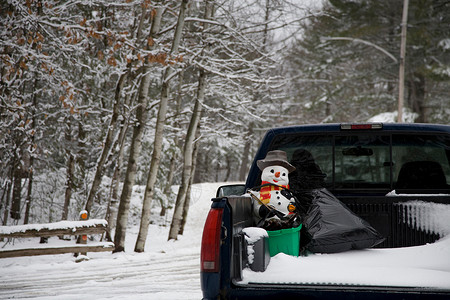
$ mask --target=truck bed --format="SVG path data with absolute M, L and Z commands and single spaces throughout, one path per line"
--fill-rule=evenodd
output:
M 378 220 L 373 226 L 388 237 L 391 242 L 399 240 L 409 247 L 390 244 L 391 248 L 381 248 L 349 251 L 342 253 L 324 254 L 312 253 L 307 256 L 294 257 L 281 253 L 271 258 L 265 272 L 254 272 L 244 265 L 246 258 L 239 257 L 243 245 L 235 248 L 233 258 L 240 259 L 239 263 L 234 263 L 234 284 L 243 287 L 248 287 L 254 285 L 268 285 L 315 286 L 320 285 L 366 287 L 379 287 L 421 289 L 440 291 L 450 291 L 450 263 L 442 264 L 446 261 L 450 262 L 450 236 L 445 237 L 450 231 L 450 207 L 438 202 L 448 202 L 448 195 L 411 195 L 403 196 L 392 194 L 386 197 L 372 197 L 365 200 L 371 204 L 361 204 L 361 199 L 353 199 L 347 196 L 342 199 L 362 217 L 370 216 L 369 221 L 377 220 L 377 215 L 373 212 L 378 210 Z M 254 226 L 251 220 L 251 200 L 247 197 L 229 197 L 228 202 L 231 207 L 233 226 L 233 236 L 239 236 L 243 228 Z M 358 207 L 351 203 L 360 203 Z M 399 238 L 400 234 L 405 238 Z

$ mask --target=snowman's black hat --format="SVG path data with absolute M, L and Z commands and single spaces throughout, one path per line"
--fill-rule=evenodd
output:
M 279 150 L 274 150 L 268 152 L 265 159 L 259 160 L 257 162 L 257 166 L 262 170 L 269 166 L 273 166 L 277 165 L 285 167 L 288 171 L 289 173 L 293 172 L 296 168 L 287 161 L 287 155 L 285 151 Z

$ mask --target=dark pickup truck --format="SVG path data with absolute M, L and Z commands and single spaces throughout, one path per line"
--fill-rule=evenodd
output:
M 409 219 L 409 210 L 414 210 L 414 215 L 419 221 L 422 211 L 411 203 L 429 203 L 450 206 L 450 126 L 430 124 L 392 124 L 372 123 L 368 124 L 334 124 L 304 125 L 271 129 L 265 135 L 253 161 L 245 185 L 233 185 L 220 187 L 214 199 L 204 227 L 201 250 L 201 285 L 204 299 L 450 299 L 450 288 L 439 288 L 361 284 L 311 283 L 306 284 L 285 282 L 271 283 L 242 281 L 249 263 L 246 242 L 243 232 L 244 228 L 256 226 L 253 216 L 253 203 L 245 193 L 248 189 L 261 185 L 261 172 L 255 162 L 264 158 L 269 150 L 284 150 L 290 162 L 294 152 L 299 149 L 307 150 L 325 175 L 323 179 L 323 186 L 358 216 L 366 221 L 384 237 L 384 241 L 375 248 L 392 248 L 416 246 L 434 242 L 442 237 L 442 233 L 419 226 Z M 441 263 L 446 266 L 450 263 L 450 259 Z

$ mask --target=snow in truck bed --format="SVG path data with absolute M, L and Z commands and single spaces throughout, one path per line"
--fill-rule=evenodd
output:
M 244 271 L 242 284 L 251 283 L 280 283 L 358 285 L 408 287 L 422 287 L 444 289 L 450 289 L 450 235 L 434 243 L 421 246 L 402 248 L 356 250 L 333 254 L 313 254 L 306 257 L 295 257 L 280 253 L 272 258 L 265 272 L 255 272 L 246 267 Z
M 399 248 L 354 250 L 341 253 L 325 254 L 312 254 L 302 257 L 294 257 L 281 253 L 272 257 L 266 271 L 262 272 L 255 272 L 247 268 L 243 271 L 243 279 L 240 283 L 245 284 L 249 283 L 292 284 L 324 284 L 411 287 L 424 287 L 450 290 L 450 204 L 429 203 L 417 200 L 403 203 L 403 206 L 408 207 L 404 218 L 411 227 L 439 234 L 442 238 L 434 243 L 421 246 Z M 401 196 L 391 192 L 388 196 Z M 419 200 L 422 195 L 415 195 Z

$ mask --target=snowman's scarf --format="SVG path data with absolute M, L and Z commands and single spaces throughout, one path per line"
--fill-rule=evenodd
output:
M 284 188 L 289 189 L 289 185 L 284 185 L 278 186 L 266 181 L 262 181 L 262 186 L 260 190 L 260 201 L 264 204 L 266 205 L 267 204 L 271 201 L 270 200 L 271 191 L 277 190 L 281 190 Z

